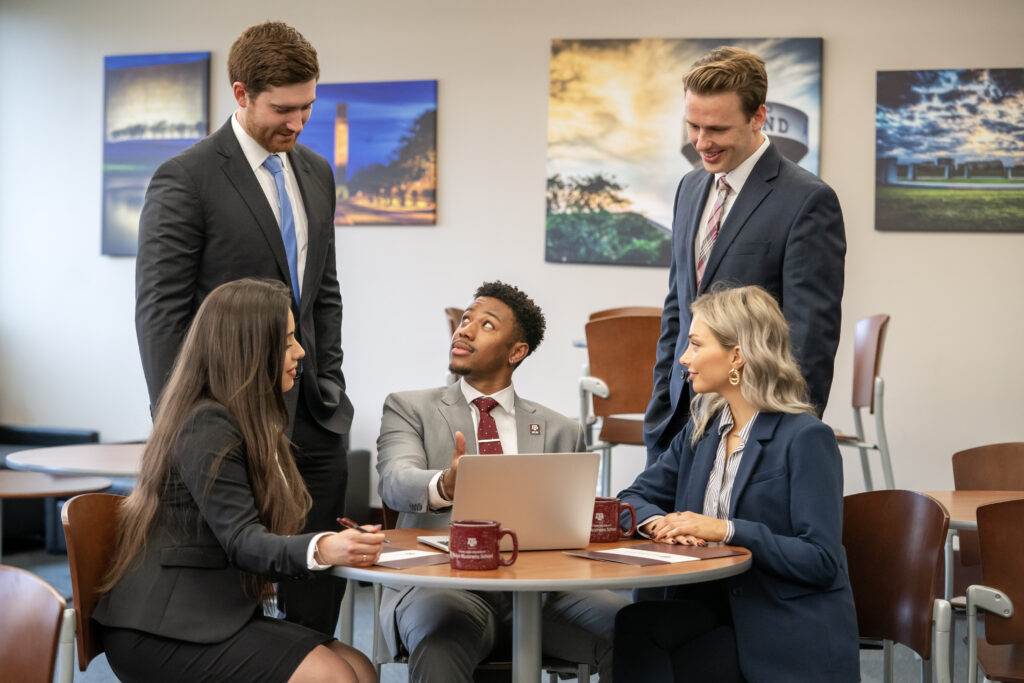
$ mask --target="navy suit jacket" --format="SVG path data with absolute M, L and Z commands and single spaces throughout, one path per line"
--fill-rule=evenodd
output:
M 857 623 L 842 539 L 843 482 L 841 458 L 832 430 L 810 414 L 759 413 L 748 436 L 731 495 L 729 516 L 736 530 L 730 544 L 746 547 L 753 555 L 751 570 L 723 580 L 730 605 L 742 673 L 747 681 L 859 681 L 859 651 Z M 647 469 L 618 497 L 634 505 L 638 521 L 677 510 L 702 513 L 705 492 L 719 443 L 716 418 L 695 448 L 690 445 L 692 420 L 655 464 Z M 709 592 L 706 584 L 669 588 L 665 597 L 680 597 Z
M 156 404 L 188 327 L 204 298 L 219 284 L 246 277 L 273 278 L 291 285 L 280 225 L 228 121 L 219 130 L 161 165 L 149 184 L 141 217 L 136 274 L 136 327 L 142 361 L 152 406 Z M 347 434 L 354 410 L 345 392 L 341 344 L 342 304 L 337 277 L 334 238 L 335 191 L 333 173 L 326 160 L 299 144 L 288 155 L 297 179 L 308 220 L 308 240 L 300 308 L 292 304 L 299 340 L 307 353 L 303 361 L 303 380 L 297 383 L 316 422 L 333 433 Z M 289 412 L 294 415 L 297 390 L 288 393 Z
M 253 497 L 246 454 L 240 430 L 226 408 L 210 400 L 201 404 L 187 417 L 171 452 L 155 520 L 142 553 L 110 591 L 102 596 L 93 617 L 106 626 L 134 629 L 187 642 L 204 643 L 220 642 L 237 632 L 257 613 L 259 601 L 244 590 L 244 573 L 265 575 L 275 579 L 309 577 L 306 554 L 314 533 L 284 536 L 271 533 L 260 521 Z
M 688 418 L 690 394 L 678 361 L 686 348 L 691 316 L 689 305 L 716 282 L 761 286 L 777 299 L 788 322 L 795 356 L 808 383 L 810 401 L 821 415 L 829 396 L 840 329 L 846 243 L 841 209 L 835 192 L 819 178 L 781 156 L 774 145 L 770 145 L 751 172 L 724 221 L 705 270 L 699 290 L 696 286 L 694 246 L 698 225 L 715 176 L 700 168 L 685 175 L 677 188 L 673 224 L 673 253 L 654 373 L 654 389 L 645 417 L 644 438 L 649 451 L 648 466 L 684 427 Z

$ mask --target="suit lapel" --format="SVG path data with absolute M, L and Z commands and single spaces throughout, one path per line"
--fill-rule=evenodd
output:
M 780 159 L 773 145 L 769 146 L 750 173 L 719 231 L 719 235 L 712 250 L 698 293 L 703 293 L 714 280 L 714 273 L 732 243 L 754 211 L 773 189 L 771 182 L 778 174 Z
M 681 509 L 703 512 L 704 499 L 708 483 L 713 467 L 718 448 L 720 437 L 717 432 L 718 418 L 711 419 L 708 427 L 711 431 L 698 443 L 691 471 L 687 475 L 687 483 Z
M 517 432 L 517 442 L 518 452 L 528 454 L 545 453 L 545 447 L 546 421 L 542 415 L 537 412 L 535 408 L 519 398 L 518 393 L 515 397 L 515 416 Z
M 756 416 L 754 424 L 751 429 L 744 448 L 730 498 L 730 505 L 729 516 L 733 517 L 746 485 L 754 469 L 764 452 L 763 442 L 767 442 L 771 440 L 782 415 L 777 413 L 761 413 Z
M 684 217 L 685 235 L 680 246 L 685 257 L 685 266 L 688 300 L 692 302 L 696 297 L 697 292 L 696 281 L 696 255 L 694 246 L 700 227 L 700 220 L 715 176 L 704 171 L 704 180 L 693 183 L 693 190 L 680 198 L 681 204 L 687 207 L 687 213 Z M 702 282 L 708 282 L 706 274 Z
M 479 454 L 475 430 L 474 429 L 469 406 L 465 399 L 459 382 L 454 382 L 444 393 L 439 409 L 441 415 L 448 425 L 453 438 L 456 431 L 461 431 L 466 439 L 466 454 Z
M 275 259 L 284 282 L 290 283 L 289 269 L 279 226 L 269 202 L 236 138 L 230 120 L 217 132 L 217 151 L 224 158 L 222 169 L 227 179 L 236 190 L 251 212 Z
M 308 302 L 313 299 L 313 291 L 315 283 L 319 283 L 325 251 L 330 236 L 323 233 L 312 217 L 318 215 L 313 209 L 319 202 L 319 198 L 312 195 L 316 185 L 312 170 L 305 155 L 299 153 L 299 148 L 297 147 L 287 154 L 299 187 L 307 220 L 307 246 L 301 298 L 302 308 L 306 307 Z

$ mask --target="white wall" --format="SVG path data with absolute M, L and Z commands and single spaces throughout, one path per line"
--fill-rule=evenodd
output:
M 479 0 L 343 2 L 316 0 L 287 7 L 261 0 L 243 3 L 25 0 L 1 0 L 0 5 L 0 334 L 0 422 L 98 428 L 105 440 L 135 439 L 149 433 L 147 401 L 133 327 L 134 259 L 100 257 L 102 57 L 113 54 L 209 50 L 213 52 L 212 123 L 219 127 L 234 107 L 223 66 L 227 48 L 244 26 L 272 17 L 294 24 L 319 48 L 323 81 L 439 79 L 439 221 L 436 227 L 343 228 L 337 232 L 339 275 L 345 300 L 345 370 L 357 414 L 351 443 L 358 448 L 374 446 L 382 400 L 389 391 L 437 385 L 445 374 L 447 340 L 442 307 L 466 303 L 473 288 L 486 277 L 517 282 L 543 306 L 550 322 L 547 341 L 516 375 L 519 392 L 569 414 L 576 414 L 575 382 L 584 353 L 572 347 L 590 310 L 624 304 L 660 304 L 667 284 L 667 270 L 546 264 L 543 260 L 546 129 L 549 47 L 551 38 L 820 36 L 824 38 L 822 175 L 837 191 L 844 207 L 849 247 L 842 341 L 828 421 L 847 426 L 853 325 L 857 318 L 883 310 L 893 316 L 884 360 L 888 420 L 898 486 L 923 489 L 952 487 L 949 454 L 963 447 L 1002 440 L 1022 440 L 1024 304 L 1023 234 L 884 234 L 873 230 L 875 70 L 968 67 L 1024 67 L 1019 32 L 1024 22 L 1024 4 L 1016 0 L 827 3 L 734 1 L 719 19 L 707 5 L 666 0 L 528 0 L 500 3 Z M 643 458 L 634 448 L 615 467 L 617 484 L 627 483 Z M 861 489 L 859 468 L 848 458 L 847 491 Z

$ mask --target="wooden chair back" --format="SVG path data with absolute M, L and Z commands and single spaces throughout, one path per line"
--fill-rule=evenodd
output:
M 850 579 L 857 614 L 859 633 L 862 638 L 885 639 L 905 645 L 927 660 L 931 659 L 933 602 L 940 592 L 945 540 L 949 522 L 948 514 L 938 502 L 924 494 L 902 490 L 878 490 L 847 496 L 844 500 L 843 542 L 846 549 Z
M 593 415 L 604 418 L 616 415 L 645 413 L 653 390 L 653 373 L 661 327 L 660 310 L 656 313 L 611 316 L 593 319 L 585 325 L 590 375 L 602 379 L 609 387 L 609 398 L 593 397 Z M 605 419 L 600 437 L 606 443 L 642 443 L 642 421 Z M 620 429 L 624 424 L 635 424 L 635 429 Z
M 397 528 L 397 523 L 399 515 L 398 511 L 393 510 L 387 506 L 383 500 L 381 501 L 382 511 L 382 530 L 392 530 Z
M 955 490 L 1024 490 L 1024 441 L 985 445 L 953 453 L 952 460 Z M 981 558 L 977 531 L 962 530 L 958 532 L 960 543 L 960 566 L 969 567 L 980 565 Z
M 982 584 L 1005 592 L 1014 605 L 1013 615 L 1008 618 L 989 616 L 985 618 L 985 637 L 988 643 L 995 645 L 1017 644 L 1024 646 L 1024 527 L 1020 524 L 1024 517 L 1024 499 L 989 504 L 979 507 L 977 511 L 978 532 L 980 537 Z M 1016 672 L 1019 677 L 1024 677 L 1024 665 Z
M 102 642 L 91 627 L 91 618 L 99 597 L 97 589 L 104 581 L 116 544 L 120 506 L 125 497 L 109 494 L 94 493 L 76 496 L 67 501 L 62 510 L 62 520 L 66 541 L 75 610 L 77 651 L 80 671 L 85 671 L 90 661 L 103 651 Z
M 49 683 L 53 681 L 63 615 L 66 604 L 64 598 L 46 581 L 23 569 L 0 565 L 0 667 L 0 681 L 24 683 Z
M 868 407 L 873 415 L 875 409 L 874 402 L 874 380 L 880 373 L 880 367 L 885 331 L 891 316 L 884 314 L 878 314 L 857 321 L 855 332 L 855 348 L 852 404 L 854 408 Z
M 651 306 L 624 306 L 596 311 L 590 314 L 589 320 L 593 320 L 608 317 L 613 317 L 625 315 L 655 315 L 660 317 L 664 311 L 661 307 Z
M 450 331 L 450 335 L 454 336 L 455 330 L 459 327 L 465 309 L 453 307 L 447 307 L 444 309 L 449 325 Z

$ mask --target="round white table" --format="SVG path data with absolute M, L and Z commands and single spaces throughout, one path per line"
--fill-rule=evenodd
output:
M 537 682 L 541 674 L 541 596 L 542 592 L 653 587 L 711 581 L 742 573 L 751 566 L 751 553 L 741 548 L 742 554 L 728 557 L 641 567 L 611 562 L 598 561 L 567 555 L 562 550 L 542 551 L 521 551 L 514 566 L 487 571 L 453 570 L 448 563 L 414 567 L 398 570 L 375 566 L 370 568 L 335 567 L 332 571 L 342 577 L 386 585 L 425 586 L 463 590 L 508 591 L 513 594 L 513 677 L 514 683 Z M 437 534 L 437 530 L 404 529 L 385 532 L 393 549 L 429 549 L 416 541 L 416 536 Z M 596 551 L 649 543 L 642 538 L 612 543 L 596 543 L 588 545 L 587 550 Z
M 131 443 L 129 444 L 85 444 L 28 449 L 9 453 L 6 458 L 7 466 L 13 469 L 64 475 L 88 475 L 121 478 L 135 478 L 139 474 L 144 443 Z

